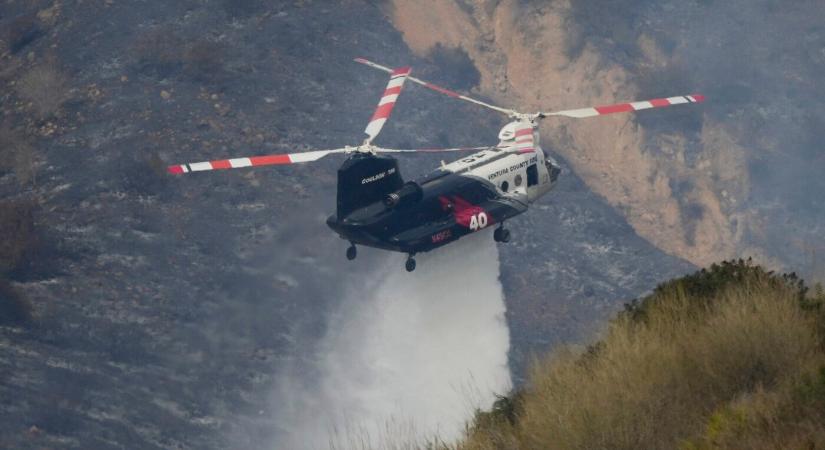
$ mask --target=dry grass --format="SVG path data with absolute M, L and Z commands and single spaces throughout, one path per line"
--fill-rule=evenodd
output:
M 37 118 L 42 120 L 60 114 L 62 106 L 69 98 L 69 85 L 67 77 L 59 68 L 57 63 L 52 59 L 48 59 L 33 67 L 21 77 L 16 86 L 17 93 L 20 98 L 30 103 L 33 112 Z
M 379 427 L 370 427 L 348 422 L 344 426 L 335 428 L 330 432 L 329 441 L 329 450 L 445 450 L 449 448 L 437 437 L 426 438 L 413 421 L 406 421 L 392 418 L 387 420 Z
M 461 449 L 638 449 L 709 448 L 809 448 L 808 443 L 825 443 L 824 413 L 808 418 L 801 412 L 806 398 L 825 400 L 825 374 L 817 375 L 825 360 L 817 333 L 817 315 L 801 306 L 798 287 L 765 273 L 745 276 L 742 280 L 703 299 L 677 288 L 658 293 L 657 301 L 647 303 L 643 317 L 625 314 L 612 322 L 601 344 L 585 355 L 566 349 L 535 365 L 514 425 L 502 420 L 474 426 Z M 815 393 L 799 396 L 800 389 Z M 815 381 L 803 382 L 813 376 Z

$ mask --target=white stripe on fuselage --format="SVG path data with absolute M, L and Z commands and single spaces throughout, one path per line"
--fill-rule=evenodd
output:
M 446 170 L 456 174 L 474 176 L 490 181 L 498 186 L 505 180 L 516 189 L 521 188 L 526 188 L 526 170 L 531 160 L 537 160 L 536 153 L 520 154 L 519 151 L 523 145 L 516 145 L 511 145 L 508 149 L 496 150 L 485 150 L 471 155 L 443 166 L 441 170 Z M 520 186 L 515 186 L 513 180 L 518 173 L 522 173 L 522 182 Z M 532 142 L 527 145 L 532 146 Z

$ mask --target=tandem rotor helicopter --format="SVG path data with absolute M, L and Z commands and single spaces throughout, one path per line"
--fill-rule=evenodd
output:
M 539 146 L 538 124 L 541 119 L 558 116 L 578 119 L 616 113 L 703 102 L 704 95 L 690 95 L 554 112 L 521 113 L 471 98 L 411 76 L 409 67 L 392 69 L 362 58 L 355 58 L 357 62 L 390 74 L 390 80 L 365 130 L 366 138 L 360 145 L 327 150 L 226 159 L 169 166 L 168 172 L 175 174 L 238 168 L 314 162 L 330 154 L 344 154 L 348 156 L 337 172 L 337 211 L 326 220 L 329 227 L 350 243 L 345 255 L 350 260 L 357 258 L 357 245 L 407 253 L 406 270 L 410 272 L 416 268 L 415 255 L 446 245 L 468 234 L 495 226 L 494 241 L 505 243 L 510 240 L 510 232 L 504 226 L 505 221 L 527 211 L 529 205 L 551 190 L 557 182 L 561 169 L 557 162 Z M 454 98 L 463 100 L 507 115 L 512 121 L 503 127 L 498 134 L 499 143 L 493 146 L 468 148 L 421 149 L 392 149 L 375 146 L 373 142 L 389 118 L 406 80 Z M 448 164 L 444 164 L 416 181 L 404 181 L 393 154 L 410 153 L 463 152 L 476 151 L 470 155 Z

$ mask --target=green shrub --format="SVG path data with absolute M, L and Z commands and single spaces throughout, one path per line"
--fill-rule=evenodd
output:
M 621 315 L 633 321 L 644 321 L 650 308 L 657 304 L 670 301 L 674 298 L 684 298 L 694 307 L 703 308 L 716 299 L 727 289 L 740 286 L 747 286 L 754 283 L 765 283 L 771 287 L 787 287 L 802 302 L 805 298 L 808 290 L 803 281 L 795 273 L 783 274 L 776 274 L 771 271 L 767 271 L 760 266 L 754 265 L 751 258 L 726 261 L 716 264 L 712 264 L 708 270 L 704 268 L 693 274 L 661 284 L 655 288 L 652 294 L 640 299 L 635 299 L 625 305 L 624 310 Z

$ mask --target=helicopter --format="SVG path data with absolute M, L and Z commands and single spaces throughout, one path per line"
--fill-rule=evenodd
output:
M 350 244 L 346 251 L 347 260 L 356 259 L 358 245 L 406 253 L 405 269 L 410 273 L 416 269 L 415 255 L 448 245 L 466 235 L 495 226 L 493 237 L 496 242 L 508 243 L 512 235 L 504 225 L 506 221 L 527 211 L 531 204 L 552 190 L 558 181 L 562 169 L 557 161 L 540 148 L 538 126 L 541 120 L 550 117 L 565 117 L 577 119 L 684 104 L 701 103 L 706 97 L 696 94 L 561 111 L 526 113 L 501 107 L 463 95 L 412 76 L 410 67 L 390 68 L 363 58 L 355 58 L 355 62 L 389 73 L 390 79 L 365 130 L 366 137 L 360 145 L 296 153 L 255 156 L 172 165 L 167 170 L 175 175 L 206 171 L 314 162 L 329 155 L 340 154 L 348 156 L 338 170 L 336 212 L 325 220 L 328 226 Z M 388 120 L 407 80 L 450 97 L 462 100 L 507 115 L 511 120 L 498 133 L 499 142 L 494 146 L 429 149 L 392 149 L 372 144 Z M 440 167 L 413 181 L 404 181 L 394 154 L 413 154 L 470 151 L 475 152 L 450 163 L 441 162 Z

